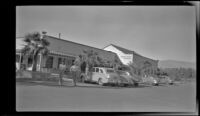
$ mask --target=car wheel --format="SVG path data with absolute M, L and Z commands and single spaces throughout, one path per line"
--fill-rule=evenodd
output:
M 117 81 L 117 86 L 119 87 L 123 86 L 123 82 L 122 84 L 120 80 Z
M 138 84 L 139 83 L 134 83 L 134 87 L 135 85 L 137 88 Z
M 160 84 L 156 83 L 153 85 L 157 86 Z
M 101 85 L 103 85 L 102 79 L 100 77 L 98 80 L 98 84 Z

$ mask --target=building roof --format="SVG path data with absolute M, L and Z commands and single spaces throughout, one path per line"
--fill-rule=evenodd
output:
M 126 54 L 133 54 L 133 51 L 126 49 L 116 45 L 112 44 L 111 45 L 115 47 L 119 50 Z
M 139 54 L 134 51 L 123 48 L 117 45 L 111 44 L 110 44 L 107 46 L 103 48 L 105 48 L 109 46 L 111 45 L 118 49 L 119 50 L 126 54 L 132 54 L 137 55 L 144 58 L 155 61 L 157 61 L 143 56 Z
M 22 40 L 25 38 L 21 37 L 17 37 L 16 40 L 16 50 L 21 50 L 24 46 L 25 45 L 27 44 Z
M 106 60 L 110 61 L 115 59 L 117 55 L 115 53 L 104 50 L 97 48 L 81 44 L 66 40 L 50 36 L 47 36 L 47 35 L 43 38 L 49 41 L 50 42 L 50 46 L 49 44 L 48 49 L 51 51 L 57 52 L 60 52 L 64 54 L 69 54 L 75 56 L 77 56 L 81 54 L 85 54 L 83 52 L 83 50 L 93 50 L 93 51 L 98 53 L 99 56 Z

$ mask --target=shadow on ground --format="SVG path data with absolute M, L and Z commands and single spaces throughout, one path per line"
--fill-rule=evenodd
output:
M 120 87 L 116 86 L 112 86 L 106 85 L 107 86 L 102 86 L 95 84 L 81 83 L 77 83 L 77 86 L 75 86 L 71 83 L 69 82 L 65 82 L 61 87 L 58 83 L 54 82 L 45 82 L 39 81 L 41 82 L 27 81 L 16 81 L 16 85 L 29 86 L 35 86 L 39 85 L 46 86 L 56 87 L 60 87 L 65 88 L 63 87 L 71 88 L 75 88 L 73 87 L 80 88 L 97 88 L 112 89 L 122 89 L 137 88 L 152 87 L 151 85 L 146 85 L 132 86 Z

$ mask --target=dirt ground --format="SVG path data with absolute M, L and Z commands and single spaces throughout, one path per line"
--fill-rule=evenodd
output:
M 110 87 L 102 87 L 98 85 L 90 84 L 84 84 L 78 83 L 77 87 L 70 86 L 66 86 L 60 87 L 55 84 L 48 85 L 31 83 L 22 83 L 16 82 L 16 110 L 19 111 L 80 111 L 91 111 L 116 112 L 114 111 L 121 112 L 127 111 L 130 112 L 196 112 L 196 83 L 194 82 L 171 85 L 149 86 L 140 85 L 139 87 L 130 88 Z

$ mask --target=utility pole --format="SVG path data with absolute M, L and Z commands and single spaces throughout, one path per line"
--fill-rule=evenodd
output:
M 59 33 L 59 40 L 61 36 L 61 33 Z

